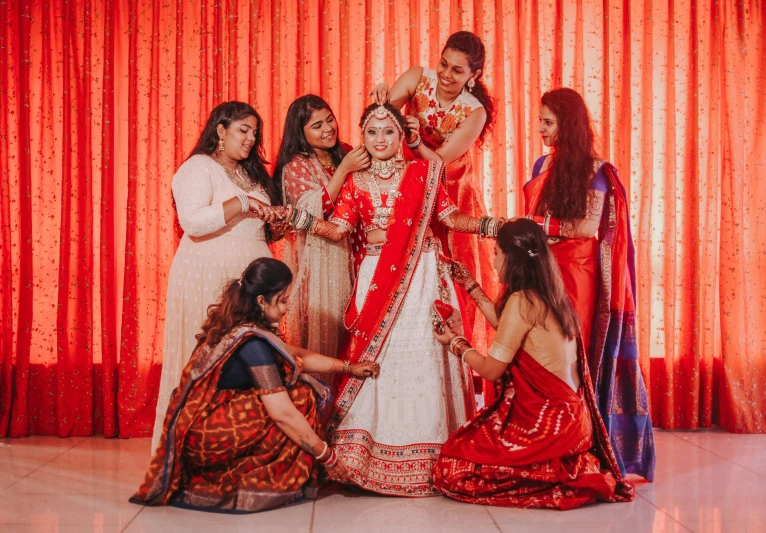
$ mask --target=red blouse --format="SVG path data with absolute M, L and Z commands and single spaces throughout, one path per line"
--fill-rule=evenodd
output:
M 329 221 L 347 228 L 352 232 L 359 224 L 364 233 L 380 228 L 374 221 L 374 209 L 370 188 L 371 179 L 355 172 L 344 184 L 336 201 L 334 211 Z M 435 212 L 436 218 L 439 222 L 457 210 L 457 208 L 448 197 L 444 188 L 439 186 Z M 390 192 L 388 188 L 379 184 L 382 206 L 385 207 Z M 393 223 L 396 213 L 394 212 L 389 220 L 389 225 Z M 393 194 L 401 195 L 405 191 L 397 191 Z

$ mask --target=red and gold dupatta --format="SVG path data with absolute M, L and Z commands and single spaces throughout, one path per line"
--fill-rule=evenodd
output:
M 421 254 L 433 216 L 444 166 L 441 162 L 414 161 L 407 168 L 401 182 L 398 196 L 394 205 L 394 221 L 387 231 L 386 238 L 373 279 L 361 310 L 356 309 L 356 286 L 347 308 L 345 323 L 350 332 L 350 340 L 344 358 L 352 363 L 376 360 L 395 322 L 406 296 Z M 327 426 L 327 432 L 331 433 L 339 426 L 362 387 L 364 380 L 344 375 Z

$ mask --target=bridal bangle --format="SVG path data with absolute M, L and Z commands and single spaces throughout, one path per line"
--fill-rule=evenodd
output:
M 505 222 L 505 218 L 485 217 L 481 217 L 480 219 L 479 236 L 481 237 L 496 238 L 499 231 L 502 226 Z

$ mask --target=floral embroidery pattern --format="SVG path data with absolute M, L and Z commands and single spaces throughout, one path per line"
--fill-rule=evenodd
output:
M 448 137 L 459 125 L 466 118 L 471 114 L 474 108 L 460 96 L 459 96 L 447 110 L 440 109 L 436 96 L 436 79 L 423 74 L 416 88 L 416 93 L 411 102 L 411 112 L 418 117 L 424 131 L 428 135 L 437 134 L 444 138 Z

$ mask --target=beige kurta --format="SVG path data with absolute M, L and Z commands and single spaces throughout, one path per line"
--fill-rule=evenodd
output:
M 182 370 L 191 356 L 196 344 L 196 337 L 207 315 L 207 307 L 216 302 L 225 283 L 240 276 L 249 263 L 260 257 L 271 257 L 271 252 L 266 241 L 263 222 L 251 213 L 238 215 L 227 224 L 224 218 L 223 202 L 237 195 L 246 193 L 266 203 L 270 203 L 270 199 L 260 187 L 247 193 L 238 187 L 230 180 L 222 166 L 206 155 L 194 155 L 181 165 L 172 180 L 172 189 L 181 226 L 185 232 L 173 260 L 168 280 L 162 373 L 152 441 L 152 453 L 156 449 L 162 429 L 164 416 L 173 390 L 178 386 Z

